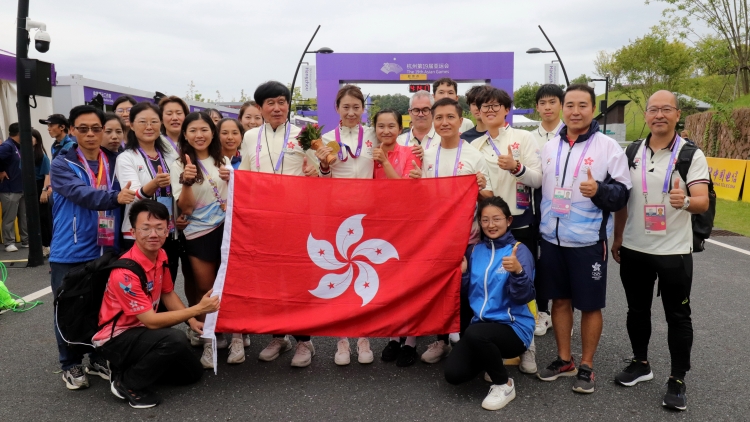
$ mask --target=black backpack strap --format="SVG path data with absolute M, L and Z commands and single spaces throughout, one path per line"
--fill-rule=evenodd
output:
M 110 265 L 107 268 L 110 272 L 115 269 L 124 269 L 133 272 L 139 279 L 143 291 L 144 291 L 151 300 L 152 296 L 147 285 L 147 275 L 141 266 L 134 260 L 125 258 L 121 258 Z M 110 339 L 114 336 L 115 327 L 118 320 L 123 315 L 123 311 L 120 311 L 110 320 L 100 325 L 99 330 L 111 322 L 112 324 Z
M 688 175 L 690 167 L 692 163 L 693 156 L 698 149 L 693 143 L 686 142 L 682 147 L 678 154 L 677 161 L 675 165 L 676 169 L 683 180 L 687 187 L 688 179 Z M 689 188 L 687 190 L 688 196 L 690 195 Z
M 643 140 L 636 140 L 627 146 L 625 153 L 628 161 L 629 168 L 635 168 L 634 160 L 638 150 L 643 142 Z

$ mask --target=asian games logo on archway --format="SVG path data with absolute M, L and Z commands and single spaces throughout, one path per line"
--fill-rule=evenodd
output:
M 359 271 L 354 284 L 355 293 L 363 299 L 362 307 L 370 302 L 377 293 L 379 286 L 379 278 L 375 269 L 369 263 L 353 258 L 358 257 L 365 257 L 373 264 L 382 264 L 391 258 L 400 259 L 396 250 L 388 241 L 380 239 L 372 239 L 364 241 L 355 247 L 350 256 L 348 253 L 350 248 L 362 239 L 364 232 L 361 223 L 366 214 L 359 214 L 347 218 L 338 228 L 336 236 L 336 246 L 339 253 L 347 261 L 342 263 L 336 258 L 333 247 L 328 241 L 315 239 L 310 233 L 307 242 L 307 248 L 310 259 L 319 267 L 326 270 L 334 271 L 348 266 L 347 270 L 341 274 L 330 273 L 322 277 L 317 288 L 309 291 L 314 296 L 324 299 L 333 299 L 344 293 L 352 283 L 354 273 L 353 266 L 357 266 Z

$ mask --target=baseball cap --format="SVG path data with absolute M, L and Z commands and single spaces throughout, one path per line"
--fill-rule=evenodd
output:
M 69 126 L 68 120 L 64 115 L 60 114 L 52 114 L 54 115 L 50 115 L 47 119 L 40 119 L 39 121 L 40 123 L 45 125 L 52 124 L 58 124 L 62 125 Z

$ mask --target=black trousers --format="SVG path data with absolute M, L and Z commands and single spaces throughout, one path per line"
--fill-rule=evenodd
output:
M 534 258 L 535 268 L 538 261 L 538 252 L 539 246 L 536 233 L 537 231 L 536 227 L 529 226 L 523 228 L 511 229 L 511 232 L 516 240 L 525 245 L 531 252 Z M 539 277 L 535 274 L 534 283 L 535 281 L 536 296 L 537 310 L 540 312 L 544 312 L 549 313 L 549 300 L 540 296 L 541 289 L 537 285 Z
M 130 389 L 142 390 L 156 383 L 176 385 L 182 385 L 197 382 L 201 377 L 204 371 L 199 359 L 193 352 L 184 332 L 173 328 L 149 329 L 142 327 L 127 330 L 107 342 L 99 349 L 104 357 L 109 361 L 111 370 L 114 374 L 121 375 L 123 384 Z
M 661 296 L 668 327 L 668 343 L 671 359 L 671 376 L 683 380 L 690 367 L 690 357 L 693 340 L 693 331 L 691 317 L 690 299 L 693 271 L 692 254 L 680 255 L 650 255 L 622 247 L 620 251 L 621 260 L 620 273 L 628 304 L 627 328 L 635 360 L 648 361 L 648 346 L 652 329 L 651 324 L 651 309 L 655 282 L 658 277 L 658 292 Z
M 454 347 L 450 355 L 446 358 L 445 369 L 445 379 L 452 384 L 460 384 L 471 380 L 484 370 L 489 374 L 493 384 L 503 384 L 508 382 L 508 373 L 501 359 L 518 357 L 526 351 L 526 347 L 510 326 L 505 324 L 489 322 L 471 324 L 463 334 L 460 340 Z
M 51 243 L 52 231 L 51 207 L 49 199 L 47 203 L 43 203 L 39 200 L 39 210 L 42 245 L 45 247 L 49 247 Z M 37 197 L 39 197 L 44 187 L 44 180 L 36 180 L 37 192 Z

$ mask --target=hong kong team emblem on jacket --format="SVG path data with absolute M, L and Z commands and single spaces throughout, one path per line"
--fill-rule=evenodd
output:
M 349 255 L 349 249 L 362 239 L 364 232 L 361 222 L 366 214 L 358 214 L 350 217 L 343 221 L 337 231 L 336 238 L 336 246 L 340 255 L 344 258 L 345 262 L 340 262 L 336 256 L 332 244 L 325 240 L 317 240 L 310 234 L 307 241 L 308 254 L 313 263 L 322 269 L 334 271 L 347 267 L 346 271 L 342 274 L 330 273 L 322 277 L 317 288 L 309 291 L 314 296 L 324 299 L 333 299 L 344 293 L 352 283 L 354 276 L 354 266 L 358 271 L 354 286 L 355 293 L 361 297 L 363 301 L 362 307 L 366 305 L 376 296 L 379 286 L 379 279 L 378 274 L 371 264 L 382 264 L 392 258 L 399 259 L 398 253 L 392 244 L 382 239 L 374 239 L 366 240 L 358 244 Z M 360 258 L 367 258 L 370 263 L 366 262 Z

